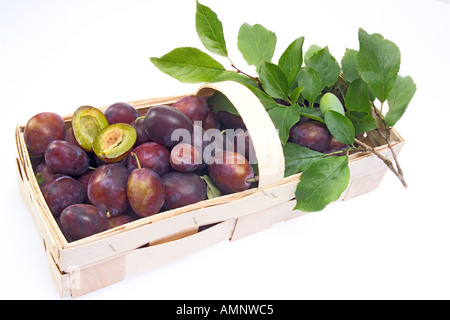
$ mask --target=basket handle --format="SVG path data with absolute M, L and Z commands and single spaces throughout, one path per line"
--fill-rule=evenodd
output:
M 215 91 L 218 91 L 225 95 L 234 106 L 242 117 L 253 143 L 258 164 L 259 174 L 259 188 L 264 187 L 281 181 L 284 177 L 285 164 L 283 150 L 280 141 L 278 133 L 270 117 L 258 98 L 245 86 L 236 82 L 229 81 L 214 83 L 209 83 L 199 88 L 196 94 L 202 96 L 207 96 L 211 94 Z

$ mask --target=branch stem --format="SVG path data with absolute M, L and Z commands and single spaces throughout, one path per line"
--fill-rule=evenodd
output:
M 246 76 L 254 80 L 259 84 L 262 85 L 259 79 L 260 78 L 254 77 L 244 72 L 238 68 L 232 63 L 231 65 L 237 72 Z
M 380 120 L 376 122 L 380 125 L 379 126 L 376 130 L 381 137 L 385 140 L 392 154 L 395 163 L 396 169 L 395 173 L 399 178 L 402 182 L 405 188 L 407 188 L 407 186 L 404 180 L 402 168 L 401 168 L 396 154 L 393 148 L 390 140 L 390 136 L 391 130 L 393 128 L 387 126 L 384 120 L 384 117 L 382 113 L 383 102 L 381 105 L 380 110 L 378 110 L 373 102 L 371 104 L 374 112 L 375 114 L 379 119 Z M 393 166 L 392 166 L 391 170 L 393 169 L 395 170 Z M 387 133 L 384 136 L 383 132 Z
M 374 149 L 363 142 L 356 138 L 355 137 L 355 142 L 362 146 L 363 147 L 368 151 L 376 155 L 379 159 L 383 161 L 386 165 L 398 178 L 401 182 L 404 187 L 404 188 L 408 188 L 408 186 L 402 174 L 398 171 L 396 169 L 393 164 L 391 160 L 385 157 Z
M 397 155 L 394 150 L 391 143 L 390 138 L 391 128 L 386 127 L 386 136 L 383 136 L 380 131 L 379 134 L 384 138 L 388 145 L 389 149 L 390 149 L 393 156 L 393 158 L 397 168 L 397 170 L 399 173 L 399 174 L 403 176 L 403 172 L 401 168 L 398 160 Z
M 371 102 L 372 109 L 376 115 L 377 116 L 381 119 L 383 118 L 379 111 L 375 105 L 374 102 Z

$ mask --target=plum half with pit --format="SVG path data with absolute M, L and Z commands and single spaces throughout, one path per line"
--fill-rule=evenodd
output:
M 211 179 L 218 188 L 225 193 L 233 193 L 243 191 L 249 189 L 252 182 L 255 182 L 257 178 L 255 176 L 253 168 L 244 156 L 238 153 L 231 151 L 220 151 L 215 154 L 212 162 L 208 167 L 208 172 Z
M 106 163 L 111 163 L 118 162 L 125 158 L 131 151 L 135 143 L 137 137 L 136 130 L 130 124 L 120 123 L 109 125 L 101 130 L 94 139 L 92 146 L 94 152 L 100 160 Z
M 87 204 L 74 204 L 64 209 L 60 217 L 61 230 L 71 238 L 69 240 L 75 241 L 105 231 L 109 229 L 109 223 L 108 219 L 104 213 L 94 206 Z
M 65 123 L 62 117 L 56 113 L 48 112 L 43 112 L 35 115 L 29 119 L 24 128 L 24 141 L 31 156 L 43 156 L 49 143 L 55 140 L 64 140 L 66 132 Z

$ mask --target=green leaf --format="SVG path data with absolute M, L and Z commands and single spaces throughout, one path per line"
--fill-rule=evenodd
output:
M 288 81 L 286 77 L 281 68 L 274 64 L 269 62 L 264 62 L 260 65 L 259 76 L 260 80 L 266 93 L 272 97 L 285 100 L 289 100 L 289 86 Z
M 282 69 L 288 80 L 289 86 L 292 86 L 295 82 L 302 66 L 303 62 L 303 49 L 304 37 L 300 37 L 292 42 L 280 57 L 278 65 Z
M 258 67 L 262 62 L 266 61 L 270 62 L 273 56 L 277 40 L 276 35 L 259 24 L 251 25 L 244 23 L 240 28 L 238 36 L 238 47 L 244 58 L 248 64 Z
M 294 89 L 290 95 L 290 99 L 292 104 L 296 104 L 298 101 L 301 95 L 301 94 L 304 89 L 304 87 L 296 87 L 298 88 Z
M 299 111 L 301 115 L 306 117 L 320 122 L 325 123 L 325 121 L 323 115 L 320 110 L 317 109 L 312 107 L 300 107 L 300 111 Z
M 211 105 L 214 112 L 225 111 L 232 114 L 240 117 L 240 115 L 236 108 L 234 106 L 225 95 L 218 91 L 216 91 L 208 100 L 208 104 Z
M 406 110 L 416 91 L 416 86 L 412 78 L 408 76 L 404 77 L 398 76 L 394 87 L 388 99 L 389 110 L 386 114 L 385 119 L 386 125 L 393 127 L 402 116 Z
M 274 100 L 274 99 L 261 90 L 255 87 L 251 86 L 247 86 L 247 88 L 251 90 L 259 99 L 262 104 L 265 108 L 267 110 L 269 110 L 273 108 L 281 106 Z
M 304 57 L 304 61 L 306 65 L 307 64 L 314 53 L 322 49 L 323 48 L 317 45 L 313 44 L 312 44 L 305 53 Z
M 331 156 L 319 160 L 314 162 L 304 171 L 300 177 L 300 181 L 297 186 L 295 194 L 297 203 L 294 209 L 300 210 L 306 212 L 322 211 L 329 203 L 336 201 L 346 189 L 349 183 L 350 171 L 348 164 L 348 156 L 343 156 L 339 157 Z
M 324 154 L 310 149 L 305 147 L 300 146 L 294 143 L 287 143 L 283 148 L 284 155 L 285 159 L 285 177 L 287 177 L 302 171 L 307 170 L 312 163 L 324 157 Z
M 338 112 L 332 110 L 328 110 L 324 116 L 326 125 L 332 135 L 340 142 L 346 144 L 353 144 L 355 137 L 355 129 L 351 121 L 346 117 Z
M 268 112 L 274 124 L 275 128 L 277 128 L 282 145 L 286 144 L 289 137 L 289 131 L 292 127 L 292 126 L 298 122 L 300 118 L 299 107 L 298 105 L 293 105 L 289 107 L 285 106 L 281 106 L 274 108 L 270 109 Z
M 355 135 L 357 135 L 364 132 L 368 132 L 373 130 L 377 128 L 377 124 L 375 120 L 370 113 L 361 112 L 355 111 L 347 111 L 346 113 L 346 117 L 351 121 L 355 129 Z
M 360 27 L 359 32 L 359 39 L 360 47 L 357 59 L 358 70 L 362 78 L 368 85 L 375 95 L 377 99 L 383 102 L 387 99 L 395 84 L 399 70 L 401 60 L 399 48 L 392 42 L 384 38 L 379 34 L 374 34 L 370 35 Z
M 249 77 L 234 71 L 228 71 L 228 70 L 221 73 L 216 77 L 209 82 L 211 82 L 232 81 L 234 81 L 242 84 L 247 86 L 258 87 L 259 87 L 258 83 L 253 79 Z
M 322 88 L 321 87 L 321 81 L 317 72 L 313 68 L 305 67 L 300 70 L 298 78 L 298 86 L 305 88 L 302 92 L 302 96 L 312 105 L 321 92 Z
M 217 77 L 225 71 L 225 69 L 222 65 L 207 54 L 195 48 L 189 47 L 182 47 L 173 50 L 160 58 L 150 58 L 151 62 L 159 69 L 163 72 L 182 82 L 189 83 L 197 83 L 208 82 Z
M 45 180 L 45 179 L 42 174 L 43 173 L 38 172 L 36 175 L 36 180 L 38 184 L 40 187 L 44 184 Z
M 207 198 L 210 199 L 212 199 L 221 196 L 221 192 L 218 188 L 212 181 L 208 175 L 204 175 L 200 177 L 206 182 L 207 188 Z
M 217 54 L 221 56 L 228 56 L 228 54 L 224 37 L 222 22 L 218 19 L 217 14 L 208 7 L 201 4 L 197 1 L 197 6 L 195 20 L 195 24 L 197 33 L 201 41 L 205 47 L 207 49 L 211 52 Z
M 310 67 L 317 71 L 321 82 L 321 90 L 326 87 L 330 87 L 334 85 L 338 79 L 340 74 L 340 68 L 339 64 L 336 60 L 330 53 L 328 47 L 326 47 L 315 52 L 310 58 L 306 64 L 307 67 Z
M 353 81 L 349 86 L 346 95 L 345 99 L 345 103 L 347 110 L 352 111 L 357 111 L 362 112 L 369 113 L 371 109 L 371 103 L 369 97 L 369 93 L 367 84 L 360 78 Z
M 352 82 L 357 79 L 361 77 L 359 74 L 357 66 L 357 57 L 358 51 L 356 50 L 346 48 L 345 54 L 341 60 L 342 70 L 345 80 L 349 82 Z

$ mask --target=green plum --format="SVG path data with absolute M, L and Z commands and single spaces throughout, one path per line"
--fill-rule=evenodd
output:
M 331 110 L 335 111 L 345 116 L 345 111 L 343 106 L 339 99 L 332 93 L 328 93 L 324 94 L 320 100 L 320 110 L 324 116 L 327 111 Z

